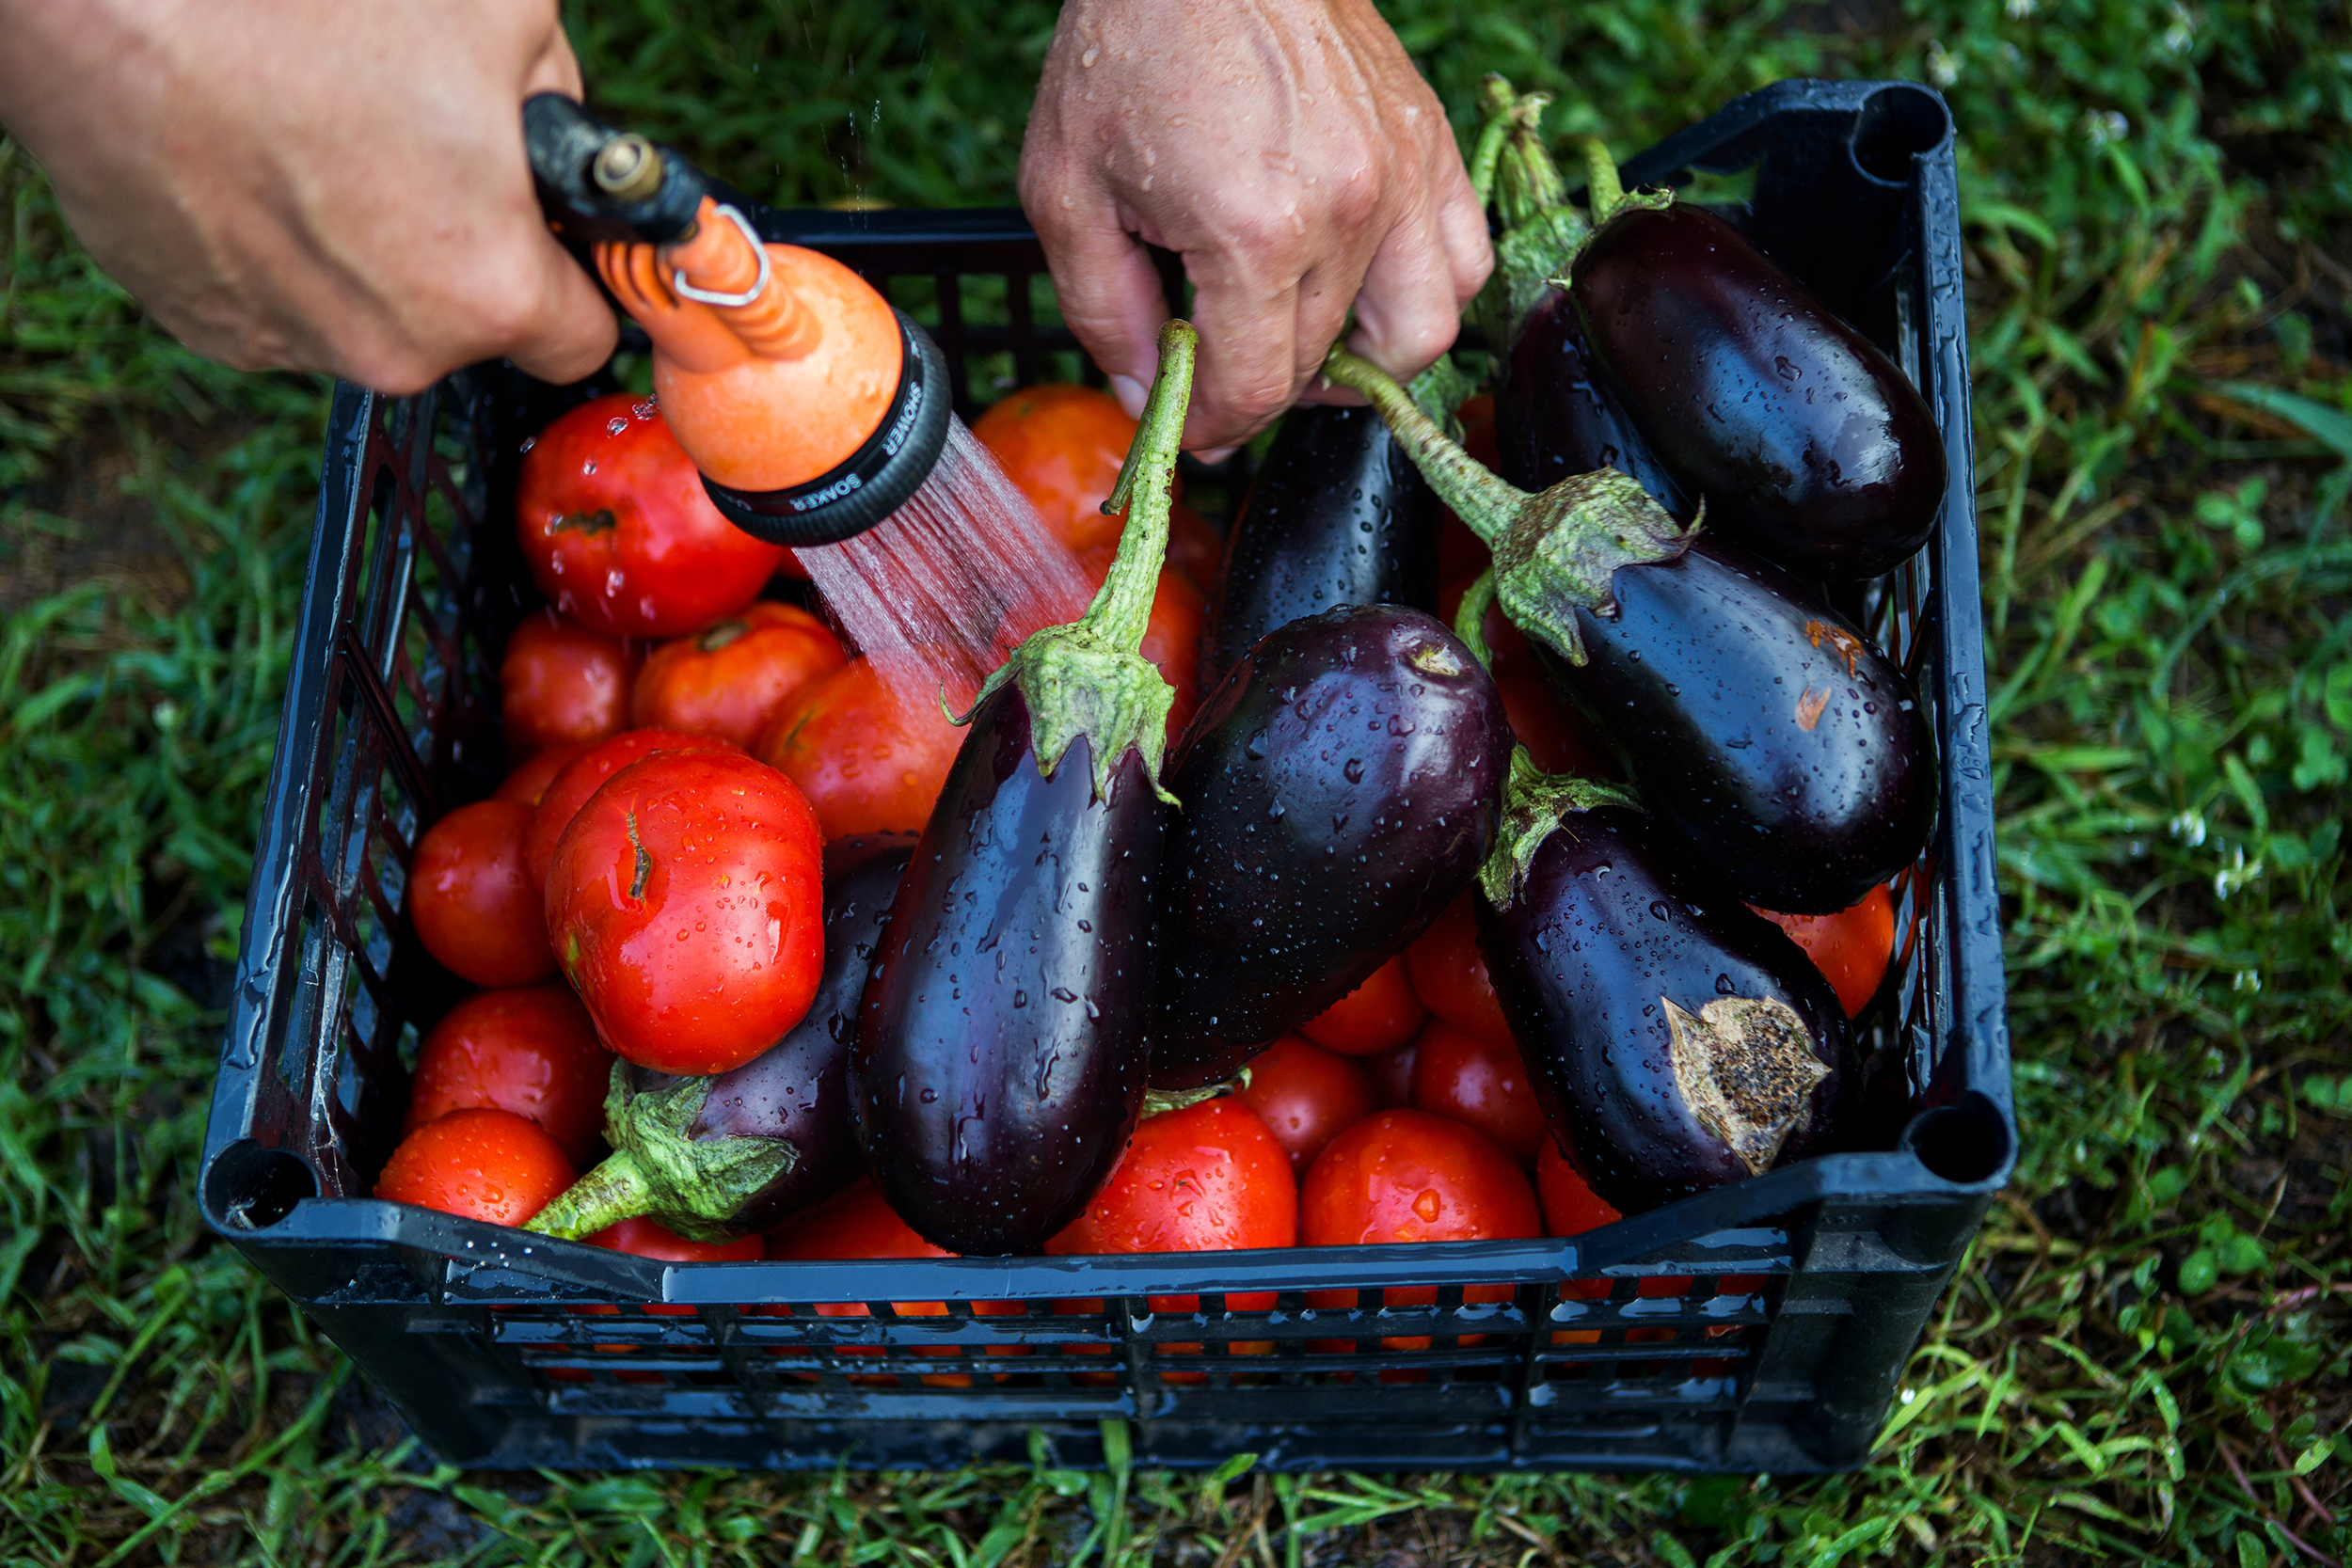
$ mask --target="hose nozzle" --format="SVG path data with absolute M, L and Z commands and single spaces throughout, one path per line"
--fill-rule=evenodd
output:
M 617 302 L 654 340 L 654 388 L 667 421 L 702 474 L 714 504 L 738 526 L 768 542 L 798 546 L 836 543 L 872 527 L 906 502 L 938 463 L 952 408 L 944 356 L 926 332 L 849 267 L 813 249 L 767 242 L 742 206 L 716 200 L 698 170 L 674 152 L 601 124 L 570 100 L 546 93 L 525 103 L 526 133 L 542 200 L 559 235 L 591 249 L 595 269 Z

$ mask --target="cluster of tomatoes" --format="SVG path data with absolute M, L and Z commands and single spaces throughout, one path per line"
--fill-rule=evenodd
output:
M 821 845 L 846 836 L 922 829 L 962 737 L 935 706 L 905 702 L 810 612 L 759 594 L 796 563 L 724 522 L 653 404 L 623 394 L 583 404 L 548 427 L 525 456 L 516 523 L 532 576 L 549 604 L 514 629 L 500 672 L 513 770 L 492 798 L 448 813 L 414 847 L 407 900 L 416 935 L 445 967 L 485 989 L 450 1011 L 423 1040 L 403 1140 L 380 1177 L 376 1196 L 503 1224 L 521 1224 L 571 1184 L 597 1152 L 614 1054 L 665 1073 L 722 1073 L 772 1045 L 808 1008 L 820 968 Z M 1617 1218 L 1561 1156 L 1486 975 L 1467 898 L 1343 1002 L 1258 1056 L 1243 1090 L 1146 1119 L 1109 1180 L 1048 1251 L 1093 1254 L 1571 1235 Z M 1096 581 L 1108 570 L 1120 523 L 1100 514 L 1136 427 L 1108 396 L 1073 386 L 1015 392 L 985 415 L 974 431 Z M 670 1261 L 939 1256 L 862 1181 L 771 1235 L 696 1243 L 640 1218 L 598 1233 L 596 1243 Z M 1180 500 L 1143 650 L 1177 690 L 1171 740 L 1192 712 L 1202 608 L 1221 543 Z M 1857 1012 L 1880 986 L 1892 940 L 1892 907 L 1883 891 L 1842 916 L 1782 920 Z M 1595 752 L 1531 674 L 1515 682 L 1497 624 L 1498 677 L 1514 724 L 1545 767 L 1599 767 Z M 1399 1306 L 1435 1293 L 1391 1291 Z

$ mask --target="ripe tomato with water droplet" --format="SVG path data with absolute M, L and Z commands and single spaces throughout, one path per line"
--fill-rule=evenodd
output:
M 485 991 L 457 1004 L 428 1033 L 419 1053 L 404 1134 L 459 1108 L 493 1107 L 528 1117 L 548 1131 L 574 1164 L 584 1166 L 603 1132 L 605 1101 L 613 1057 L 597 1039 L 593 1023 L 576 996 L 560 982 L 529 987 Z
M 845 665 L 848 655 L 822 621 L 804 610 L 781 603 L 759 601 L 693 635 L 660 644 L 648 656 L 632 687 L 631 720 L 635 725 L 712 736 L 747 749 L 756 743 L 776 713 L 803 688 Z
M 554 1138 L 532 1119 L 495 1107 L 453 1110 L 409 1133 L 395 1149 L 372 1190 L 375 1197 L 507 1226 L 523 1225 L 573 1182 L 574 1168 Z
M 639 729 L 626 732 L 583 751 L 551 779 L 538 798 L 525 843 L 526 861 L 533 887 L 543 891 L 561 834 L 583 803 L 616 771 L 660 751 L 732 751 L 729 742 L 676 730 Z
M 1534 1237 L 1543 1233 L 1536 1196 L 1526 1175 L 1500 1147 L 1471 1128 L 1420 1110 L 1402 1109 L 1380 1112 L 1346 1129 L 1327 1147 L 1309 1172 L 1300 1202 L 1300 1242 L 1307 1245 L 1341 1245 Z M 1389 1289 L 1383 1298 L 1390 1307 L 1435 1305 L 1435 1286 Z M 1355 1291 L 1310 1291 L 1310 1307 L 1344 1309 L 1357 1304 Z M 1469 1303 L 1509 1300 L 1510 1285 L 1469 1286 L 1464 1300 Z M 1384 1338 L 1387 1349 L 1427 1350 L 1428 1337 Z M 1334 1341 L 1332 1348 L 1353 1348 L 1347 1341 Z M 1465 1347 L 1484 1337 L 1464 1336 Z
M 638 668 L 639 652 L 627 641 L 588 629 L 547 608 L 523 617 L 509 634 L 500 669 L 502 723 L 510 757 L 531 757 L 550 747 L 596 742 L 627 728 L 630 689 Z
M 926 826 L 965 733 L 951 722 L 935 704 L 915 704 L 899 694 L 870 661 L 862 657 L 800 689 L 774 716 L 753 753 L 790 777 L 808 800 L 829 841 L 865 833 L 921 831 Z
M 524 842 L 533 811 L 520 803 L 494 799 L 473 802 L 445 814 L 420 838 L 409 867 L 408 911 L 413 927 L 428 951 L 453 973 L 476 984 L 494 987 L 525 985 L 547 976 L 554 968 L 537 887 L 529 878 Z
M 1325 1146 L 1344 1128 L 1379 1108 L 1375 1087 L 1361 1065 L 1295 1035 L 1282 1037 L 1248 1064 L 1249 1083 L 1235 1097 L 1257 1114 L 1287 1154 L 1295 1177 L 1302 1177 Z
M 1257 1114 L 1237 1099 L 1217 1098 L 1140 1122 L 1120 1161 L 1080 1216 L 1045 1244 L 1049 1256 L 1240 1250 L 1294 1245 L 1297 1238 L 1297 1194 L 1289 1156 Z M 1225 1298 L 1228 1311 L 1267 1311 L 1277 1303 L 1274 1292 L 1232 1292 Z M 1150 1296 L 1148 1305 L 1155 1312 L 1192 1313 L 1200 1309 L 1198 1294 Z M 1238 1341 L 1218 1349 L 1233 1354 L 1264 1354 L 1273 1347 L 1266 1341 Z M 1200 1355 L 1204 1345 L 1174 1343 L 1158 1348 L 1167 1356 Z M 1165 1381 L 1200 1384 L 1205 1373 L 1180 1370 L 1162 1372 Z M 1064 1311 L 1100 1311 L 1099 1301 L 1060 1303 Z
M 547 881 L 548 923 L 558 958 L 611 1049 L 641 1066 L 679 1075 L 725 1072 L 765 1051 L 805 1014 L 815 995 L 822 965 L 821 842 L 815 816 L 788 778 L 733 751 L 660 752 L 622 769 L 599 787 L 564 831 Z
M 1486 1134 L 1522 1165 L 1532 1163 L 1548 1140 L 1548 1124 L 1533 1086 L 1533 1080 L 1515 1040 L 1476 1037 L 1439 1021 L 1430 1024 L 1420 1036 L 1411 1082 L 1411 1102 L 1418 1108 L 1472 1127 Z
M 535 584 L 557 607 L 593 630 L 628 637 L 672 637 L 693 631 L 746 607 L 786 562 L 785 547 L 763 543 L 731 525 L 709 499 L 699 474 L 650 399 L 618 392 L 574 408 L 547 426 L 523 458 L 516 497 L 516 532 Z

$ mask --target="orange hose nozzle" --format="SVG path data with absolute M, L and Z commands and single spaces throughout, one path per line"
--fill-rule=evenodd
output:
M 903 339 L 893 308 L 851 269 L 816 251 L 786 245 L 760 245 L 739 213 L 705 197 L 692 232 L 672 245 L 605 243 L 595 247 L 598 273 L 626 309 L 654 340 L 654 386 L 666 420 L 701 472 L 719 484 L 754 493 L 786 489 L 820 477 L 850 459 L 882 423 L 905 369 Z

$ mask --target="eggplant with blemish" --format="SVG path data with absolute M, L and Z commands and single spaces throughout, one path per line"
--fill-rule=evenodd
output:
M 1615 398 L 1684 488 L 1704 498 L 1713 525 L 1770 558 L 1807 576 L 1850 580 L 1883 575 L 1916 552 L 1932 530 L 1947 487 L 1946 455 L 1934 418 L 1918 390 L 1887 356 L 1773 264 L 1729 223 L 1700 208 L 1678 202 L 1663 209 L 1630 207 L 1603 224 L 1574 261 L 1570 291 L 1580 323 Z
M 1579 666 L 1539 638 L 1533 642 L 1548 683 L 1583 714 L 1618 756 L 1650 811 L 1744 899 L 1788 912 L 1831 913 L 1847 908 L 1913 862 L 1931 829 L 1936 796 L 1931 736 L 1912 686 L 1883 652 L 1793 578 L 1727 542 L 1703 535 L 1674 560 L 1620 569 L 1614 576 L 1614 615 L 1574 607 L 1586 659 Z
M 690 1079 L 616 1061 L 607 1106 L 607 1138 L 616 1151 L 529 1224 L 533 1231 L 570 1238 L 591 1235 L 620 1220 L 645 1213 L 681 1234 L 713 1241 L 763 1230 L 844 1188 L 862 1169 L 847 1101 L 846 1069 L 864 991 L 886 916 L 915 841 L 910 833 L 836 839 L 824 850 L 824 960 L 815 999 L 801 1022 L 755 1060 L 723 1074 Z
M 1629 1214 L 1744 1179 L 1820 1149 L 1837 1134 L 1842 1101 L 1855 1081 L 1850 1031 L 1834 991 L 1793 941 L 1705 875 L 1638 811 L 1618 804 L 1565 812 L 1525 862 L 1504 900 L 1477 900 L 1481 953 L 1548 1117 L 1597 1196 Z
M 1925 844 L 1936 800 L 1931 742 L 1914 690 L 1894 662 L 1799 583 L 1728 542 L 1681 528 L 1634 482 L 1613 468 L 1573 477 L 1534 497 L 1504 483 L 1460 451 L 1376 368 L 1337 347 L 1327 358 L 1326 374 L 1370 396 L 1441 497 L 1493 550 L 1498 594 L 1506 617 L 1536 645 L 1547 674 L 1622 756 L 1646 804 L 1734 894 L 1770 909 L 1820 914 L 1845 909 L 1913 861 Z
M 1000 1256 L 1034 1251 L 1081 1212 L 1117 1161 L 1142 1110 L 1154 962 L 1153 897 L 1169 809 L 1157 782 L 1172 690 L 1138 651 L 1167 546 L 1170 483 L 1190 380 L 1193 330 L 1177 321 L 1162 330 L 1159 372 L 1112 502 L 1129 510 L 1116 558 L 1102 591 L 1080 621 L 1035 633 L 988 682 L 897 896 L 865 996 L 849 1073 L 854 1125 L 869 1173 L 891 1208 L 924 1238 L 958 1255 Z
M 1152 1043 L 1152 1084 L 1158 1088 L 1196 1088 L 1232 1076 L 1258 1051 L 1338 1001 L 1435 920 L 1473 876 L 1491 845 L 1512 733 L 1491 677 L 1454 635 L 1426 612 L 1396 606 L 1343 606 L 1265 635 L 1202 704 L 1170 765 L 1168 784 L 1181 802 L 1160 902 L 1161 969 Z
M 1286 415 L 1233 524 L 1201 641 L 1200 688 L 1211 690 L 1261 637 L 1290 622 L 1343 605 L 1398 604 L 1434 611 L 1437 594 L 1438 507 L 1434 495 L 1376 415 L 1368 408 L 1309 405 Z

